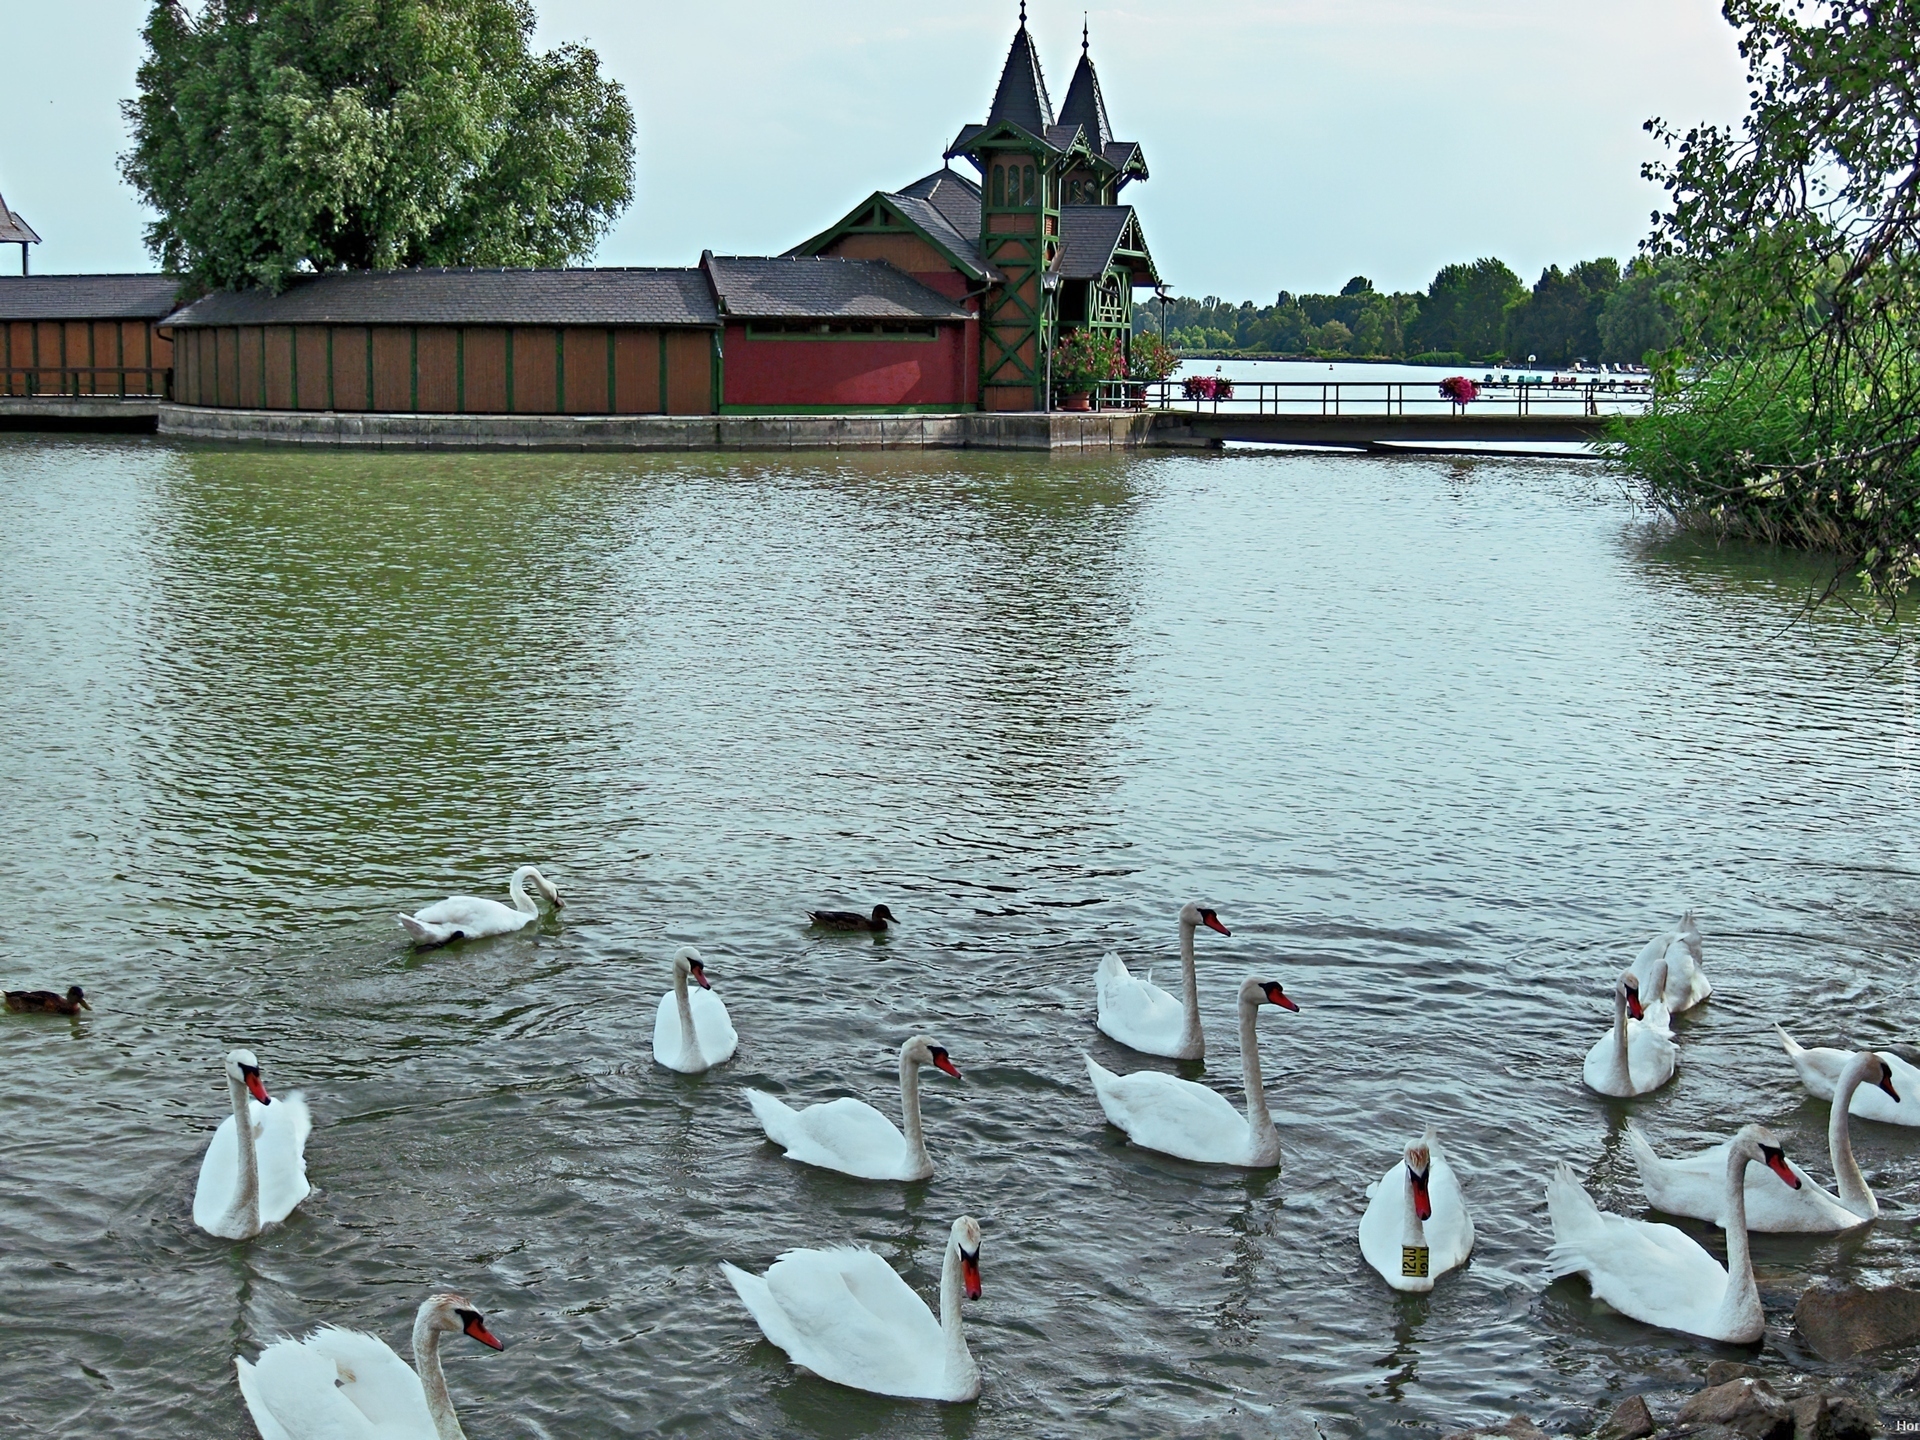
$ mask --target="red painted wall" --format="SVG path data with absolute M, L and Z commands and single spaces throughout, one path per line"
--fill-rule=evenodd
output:
M 730 323 L 724 336 L 724 404 L 751 406 L 836 406 L 855 407 L 943 405 L 969 409 L 975 400 L 978 359 L 968 340 L 975 323 L 942 325 L 935 340 L 866 340 L 794 337 L 749 339 L 744 324 Z

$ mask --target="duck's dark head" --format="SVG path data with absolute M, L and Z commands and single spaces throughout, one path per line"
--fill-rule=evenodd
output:
M 871 919 L 872 925 L 876 928 L 883 928 L 887 924 L 895 922 L 895 916 L 888 906 L 884 904 L 879 904 L 874 907 Z

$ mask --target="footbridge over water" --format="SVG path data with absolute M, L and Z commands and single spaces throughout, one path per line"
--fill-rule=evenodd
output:
M 1147 387 L 1146 401 L 1159 412 L 1163 425 L 1180 427 L 1193 442 L 1219 444 L 1229 441 L 1406 452 L 1470 445 L 1588 442 L 1604 438 L 1617 417 L 1639 415 L 1652 397 L 1648 382 L 1619 378 L 1552 384 L 1528 381 L 1479 385 L 1477 398 L 1463 405 L 1444 398 L 1431 381 L 1235 382 L 1223 387 L 1214 377 L 1198 377 L 1214 386 L 1212 396 L 1174 380 Z

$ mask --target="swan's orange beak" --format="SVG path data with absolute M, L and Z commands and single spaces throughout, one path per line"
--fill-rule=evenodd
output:
M 1887 1095 L 1897 1103 L 1900 1101 L 1900 1097 L 1893 1083 L 1891 1069 L 1882 1058 L 1883 1072 L 1877 1084 Z
M 980 1298 L 982 1290 L 977 1251 L 972 1254 L 962 1250 L 961 1255 L 964 1291 L 967 1299 L 976 1300 Z
M 248 1090 L 256 1101 L 264 1106 L 272 1102 L 257 1069 L 250 1067 L 243 1067 L 243 1077 Z
M 1644 1020 L 1644 1011 L 1639 999 L 1637 991 L 1629 987 L 1626 993 L 1627 1011 L 1633 1020 Z
M 464 1334 L 496 1350 L 504 1350 L 504 1344 L 488 1330 L 482 1317 L 476 1313 L 469 1318 L 464 1327 Z
M 1298 1014 L 1299 1007 L 1284 992 L 1279 983 L 1275 982 L 1267 982 L 1263 987 L 1267 1000 L 1271 1003 Z
M 1782 1150 L 1778 1148 L 1762 1146 L 1763 1156 L 1768 1167 L 1793 1189 L 1798 1190 L 1801 1186 L 1800 1179 L 1789 1166 Z
M 1223 935 L 1230 935 L 1231 931 L 1221 922 L 1213 910 L 1201 910 L 1202 921 L 1207 927 Z
M 1432 1210 L 1428 1187 L 1429 1172 L 1415 1171 L 1409 1165 L 1409 1174 L 1412 1181 L 1415 1213 L 1422 1222 L 1432 1219 Z
M 703 964 L 699 962 L 693 962 L 690 966 L 690 973 L 700 986 L 705 989 L 712 989 L 711 985 L 704 972 Z
M 937 1068 L 955 1078 L 961 1078 L 961 1073 L 953 1063 L 944 1050 L 937 1050 L 932 1053 L 932 1061 Z

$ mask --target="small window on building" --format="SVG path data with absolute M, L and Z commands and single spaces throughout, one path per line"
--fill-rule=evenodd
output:
M 1035 168 L 1031 165 L 1024 166 L 1023 175 L 1024 203 L 1029 206 L 1033 204 L 1035 196 Z
M 996 207 L 1005 206 L 1005 166 L 995 165 L 992 171 L 992 205 Z

